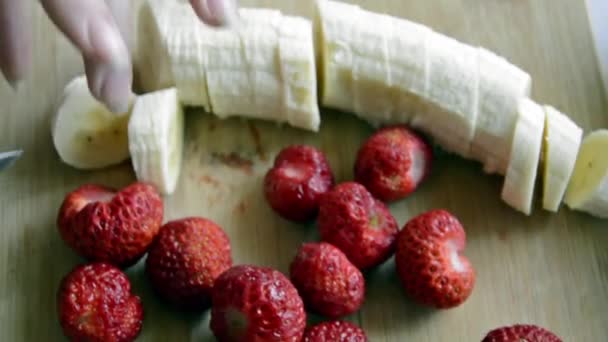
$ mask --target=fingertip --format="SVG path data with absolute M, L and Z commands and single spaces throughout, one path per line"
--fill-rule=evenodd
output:
M 85 65 L 87 76 L 88 84 L 92 95 L 106 106 L 112 113 L 120 114 L 128 112 L 132 99 L 134 95 L 132 91 L 132 70 L 115 65 L 109 64 L 95 64 L 95 62 L 85 60 Z
M 195 12 L 203 22 L 209 25 L 218 27 L 227 26 L 233 26 L 238 24 L 239 18 L 237 0 L 189 0 Z

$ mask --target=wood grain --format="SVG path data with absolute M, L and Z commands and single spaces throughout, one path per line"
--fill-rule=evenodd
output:
M 358 322 L 368 333 L 371 341 L 477 341 L 492 327 L 519 322 L 540 324 L 557 332 L 565 341 L 608 341 L 608 223 L 563 208 L 559 214 L 544 213 L 537 204 L 534 216 L 525 217 L 506 207 L 500 200 L 501 178 L 483 175 L 479 164 L 444 155 L 439 157 L 431 177 L 415 196 L 390 206 L 401 225 L 418 212 L 444 206 L 460 217 L 468 232 L 467 254 L 478 271 L 478 281 L 472 297 L 461 307 L 447 311 L 425 310 L 402 295 L 391 261 L 367 275 L 368 295 L 363 309 L 348 319 Z M 55 294 L 60 278 L 81 260 L 65 246 L 57 234 L 55 218 L 64 193 L 88 181 L 122 187 L 134 179 L 129 163 L 101 171 L 81 172 L 61 164 L 52 146 L 48 119 L 59 93 L 69 79 L 83 71 L 79 56 L 36 7 L 33 26 L 36 58 L 31 74 L 16 93 L 0 81 L 1 122 L 0 127 L 0 149 L 23 148 L 26 154 L 10 169 L 0 174 L 0 331 L 1 341 L 63 341 L 55 311 Z M 354 155 L 361 141 L 370 134 L 371 128 L 348 114 L 324 110 L 321 132 L 313 134 L 265 122 L 234 119 L 221 121 L 197 111 L 188 112 L 186 152 L 182 175 L 177 193 L 166 199 L 166 220 L 192 215 L 203 215 L 220 223 L 232 238 L 235 262 L 268 265 L 285 272 L 297 246 L 304 241 L 318 238 L 314 226 L 294 225 L 276 217 L 265 204 L 261 191 L 261 178 L 279 149 L 290 143 L 311 143 L 326 151 L 339 180 L 351 180 Z M 533 96 L 539 101 L 551 104 L 570 115 L 587 131 L 608 126 L 608 102 L 602 88 L 584 2 L 567 0 L 440 0 L 412 1 L 384 0 L 361 2 L 367 8 L 417 20 L 464 41 L 488 47 L 529 71 L 533 77 Z M 146 317 L 140 341 L 213 341 L 208 328 L 208 314 L 186 315 L 171 311 L 152 294 L 139 265 L 128 271 L 136 292 L 143 297 Z M 288 13 L 312 14 L 312 1 L 275 1 L 242 1 L 242 5 L 277 6 Z M 226 163 L 227 158 L 238 159 L 241 163 Z

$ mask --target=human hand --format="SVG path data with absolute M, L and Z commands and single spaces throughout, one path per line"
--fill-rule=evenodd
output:
M 39 0 L 52 21 L 82 53 L 89 87 L 92 94 L 114 112 L 123 112 L 127 110 L 132 91 L 132 67 L 130 51 L 125 40 L 130 38 L 130 26 L 131 0 Z M 27 9 L 30 0 L 0 0 L 0 69 L 8 82 L 15 87 L 16 83 L 23 79 L 27 72 L 32 60 L 31 24 L 26 17 L 32 12 Z M 237 13 L 236 0 L 190 0 L 193 9 L 204 23 L 215 26 L 230 24 L 235 20 Z

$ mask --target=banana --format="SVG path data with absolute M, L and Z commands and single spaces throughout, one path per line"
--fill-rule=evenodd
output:
M 520 98 L 529 97 L 531 85 L 531 79 L 530 75 L 501 57 L 483 48 L 478 48 L 479 70 L 479 106 L 475 129 L 475 134 L 471 146 L 471 154 L 472 158 L 481 162 L 484 166 L 484 172 L 491 173 L 505 174 L 508 166 L 515 127 L 518 117 L 518 102 Z
M 546 121 L 545 126 L 543 162 L 544 164 L 543 185 L 543 208 L 549 211 L 556 212 L 561 204 L 567 186 L 573 171 L 581 142 L 582 136 L 582 129 L 567 116 L 550 106 L 545 106 Z
M 515 129 L 513 141 L 511 149 L 511 158 L 506 173 L 501 196 L 504 201 L 515 209 L 522 212 L 527 215 L 531 214 L 538 165 L 540 157 L 544 127 L 545 118 L 545 114 L 542 107 L 528 98 L 519 101 L 519 114 Z
M 317 88 L 312 24 L 308 19 L 286 16 L 276 10 L 243 8 L 239 9 L 240 23 L 236 28 L 219 29 L 206 26 L 199 20 L 186 3 L 157 0 L 147 0 L 140 16 L 140 34 L 146 31 L 152 34 L 150 46 L 140 42 L 139 72 L 145 74 L 143 66 L 156 68 L 152 74 L 139 76 L 145 91 L 175 86 L 182 104 L 202 107 L 221 118 L 237 116 L 287 123 L 295 127 L 315 131 L 319 130 L 320 116 L 317 101 Z
M 444 35 L 434 32 L 427 35 L 426 39 L 428 79 L 425 90 L 426 110 L 419 112 L 412 120 L 412 125 L 430 134 L 447 151 L 456 153 L 463 157 L 469 157 L 470 151 L 470 144 L 473 139 L 478 108 L 479 80 L 478 57 L 477 50 Z
M 132 114 L 128 124 L 128 146 L 131 156 L 132 164 L 138 180 L 149 182 L 155 185 L 162 194 L 169 195 L 174 192 L 177 185 L 181 168 L 184 133 L 184 114 L 178 98 L 176 87 L 139 95 L 134 104 Z
M 129 113 L 117 115 L 111 112 L 93 97 L 89 90 L 85 76 L 78 76 L 69 82 L 64 89 L 63 94 L 52 120 L 51 130 L 54 147 L 62 161 L 69 165 L 79 169 L 97 169 L 121 163 L 129 157 L 127 133 L 127 127 L 129 119 Z
M 608 157 L 606 153 L 608 150 L 608 129 L 601 129 L 593 132 L 586 136 L 581 145 L 571 179 L 568 185 L 564 200 L 567 206 L 572 209 L 585 212 L 600 218 L 608 218 Z

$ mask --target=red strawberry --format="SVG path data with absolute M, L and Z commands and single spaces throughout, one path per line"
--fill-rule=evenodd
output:
M 347 258 L 339 249 L 327 243 L 304 243 L 300 248 L 295 258 L 290 265 L 290 273 L 292 281 L 302 297 L 307 308 L 319 314 L 332 318 L 336 318 L 351 314 L 358 310 L 364 301 L 365 289 L 365 282 L 362 274 Z
M 433 156 L 432 147 L 414 131 L 403 125 L 397 126 L 390 126 L 379 130 L 363 143 L 358 152 L 354 170 L 356 181 L 362 184 L 377 198 L 383 201 L 393 201 L 406 197 L 416 190 L 419 185 L 427 176 L 430 172 Z
M 60 209 L 58 217 L 58 225 L 61 236 L 68 245 L 81 256 L 92 261 L 105 261 L 121 267 L 127 267 L 138 261 L 145 253 L 157 234 L 162 223 L 163 215 L 163 202 L 157 190 L 151 185 L 143 183 L 135 183 L 117 192 L 110 188 L 94 185 L 84 185 L 67 195 Z
M 352 323 L 345 321 L 332 321 L 318 324 L 306 330 L 303 340 L 303 342 L 366 342 L 368 341 L 367 337 L 362 329 Z
M 414 218 L 407 223 L 398 235 L 396 251 L 396 268 L 406 292 L 415 300 L 423 304 L 438 308 L 451 308 L 461 304 L 471 295 L 474 285 L 476 276 L 473 268 L 467 258 L 459 254 L 465 249 L 466 234 L 458 219 L 445 210 L 432 210 Z
M 75 267 L 70 273 L 63 278 L 57 295 L 59 320 L 65 336 L 73 341 L 110 342 L 121 342 L 134 341 L 141 331 L 143 316 L 143 308 L 139 298 L 131 293 L 131 286 L 128 278 L 121 270 L 107 263 L 93 263 Z
M 560 338 L 551 332 L 539 326 L 518 324 L 513 326 L 503 327 L 490 331 L 482 341 L 483 342 L 563 342 Z
M 328 193 L 322 197 L 319 210 L 318 225 L 322 240 L 330 243 L 342 250 L 353 264 L 362 270 L 379 265 L 388 259 L 394 251 L 394 244 L 398 230 L 398 224 L 385 204 L 373 198 L 371 194 L 360 184 L 352 182 L 347 182 L 338 185 Z
M 221 228 L 212 221 L 202 218 L 193 217 L 170 222 L 164 225 L 150 249 L 146 261 L 146 272 L 154 288 L 161 296 L 180 308 L 199 310 L 209 306 L 213 284 L 217 277 L 232 266 L 231 248 L 229 238 Z
M 274 211 L 284 218 L 292 221 L 305 222 L 314 218 L 318 212 L 319 200 L 320 196 L 328 191 L 334 185 L 334 177 L 328 162 L 323 153 L 313 146 L 295 145 L 284 149 L 279 153 L 274 162 L 274 166 L 267 172 L 264 182 L 265 197 Z
M 222 274 L 214 284 L 210 327 L 214 334 L 220 342 L 247 342 L 251 341 L 278 342 L 296 342 L 301 340 L 306 326 L 306 316 L 303 303 L 296 289 L 288 279 L 280 272 L 270 268 L 242 265 L 233 267 Z

